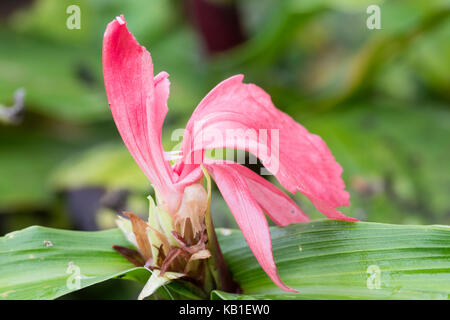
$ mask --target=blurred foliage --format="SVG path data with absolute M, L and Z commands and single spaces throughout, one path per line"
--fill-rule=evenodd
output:
M 322 136 L 344 169 L 344 178 L 351 194 L 351 206 L 342 210 L 347 214 L 368 221 L 399 223 L 450 223 L 450 170 L 449 166 L 450 110 L 450 10 L 448 1 L 390 0 L 381 1 L 341 0 L 253 0 L 229 1 L 237 6 L 247 41 L 232 49 L 213 56 L 207 56 L 202 39 L 188 13 L 187 2 L 160 0 L 113 1 L 109 0 L 34 0 L 29 5 L 7 12 L 0 20 L 0 105 L 12 105 L 14 92 L 20 87 L 26 90 L 24 121 L 18 124 L 0 124 L 0 233 L 38 223 L 54 227 L 70 226 L 68 196 L 74 190 L 91 187 L 103 188 L 107 195 L 116 190 L 128 190 L 125 208 L 145 215 L 146 209 L 145 195 L 151 192 L 148 182 L 125 149 L 112 121 L 104 91 L 101 66 L 102 37 L 107 23 L 122 12 L 137 39 L 151 51 L 156 72 L 166 70 L 171 76 L 170 111 L 165 123 L 164 144 L 168 151 L 181 141 L 170 141 L 173 130 L 184 126 L 194 108 L 207 92 L 220 81 L 233 74 L 244 73 L 247 81 L 256 83 L 270 93 L 275 104 L 313 132 Z M 214 194 L 213 211 L 217 226 L 233 227 L 234 223 L 220 195 Z M 381 8 L 382 30 L 368 30 L 366 7 L 377 3 Z M 78 4 L 81 9 L 81 30 L 66 29 L 67 5 Z M 102 203 L 97 220 L 100 227 L 109 227 L 116 210 Z M 321 217 L 303 196 L 297 194 L 295 198 L 313 218 Z

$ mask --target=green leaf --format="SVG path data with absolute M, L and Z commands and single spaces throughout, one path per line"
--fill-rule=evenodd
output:
M 215 291 L 210 294 L 212 299 L 427 299 L 447 299 L 450 292 L 450 228 L 445 226 L 406 226 L 371 223 L 352 223 L 336 221 L 318 221 L 281 228 L 271 228 L 274 254 L 281 277 L 289 285 L 298 290 L 300 294 L 287 294 L 276 287 L 262 270 L 250 251 L 241 233 L 236 230 L 218 229 L 219 241 L 227 263 L 235 279 L 241 286 L 244 294 L 238 295 Z M 146 269 L 133 267 L 110 247 L 114 244 L 127 246 L 127 241 L 118 229 L 95 232 L 68 231 L 39 227 L 32 227 L 3 236 L 0 240 L 0 299 L 54 299 L 77 289 L 75 274 L 79 269 L 80 289 L 116 277 L 140 281 L 144 285 L 150 274 Z M 199 299 L 200 295 L 178 280 L 161 289 L 157 294 L 168 299 L 178 298 Z
M 150 276 L 150 272 L 144 268 L 137 268 L 132 265 L 123 257 L 112 249 L 112 245 L 130 246 L 120 230 L 116 229 L 94 232 L 88 232 L 63 230 L 34 226 L 22 230 L 10 233 L 0 238 L 0 299 L 54 299 L 69 293 L 110 279 L 117 278 L 139 281 L 144 286 Z M 190 287 L 189 283 L 181 281 L 160 288 L 157 292 L 158 297 L 169 299 L 199 299 L 201 293 Z M 79 287 L 77 282 L 79 278 Z
M 122 233 L 118 229 L 96 232 L 87 232 L 60 230 L 33 226 L 20 231 L 9 233 L 0 239 L 0 299 L 53 299 L 68 293 L 112 278 L 121 277 L 145 282 L 150 274 L 147 270 L 140 268 L 135 268 L 125 259 L 112 249 L 112 245 L 129 246 Z M 76 278 L 78 269 L 80 273 L 80 287 L 77 288 Z
M 287 294 L 279 289 L 262 270 L 250 251 L 241 233 L 235 230 L 229 234 L 219 231 L 221 247 L 228 265 L 246 297 L 219 292 L 212 292 L 212 298 L 229 299 L 255 298 L 260 299 L 448 299 L 450 291 L 450 228 L 445 226 L 408 226 L 358 222 L 354 223 L 327 220 L 295 225 L 283 228 L 271 228 L 274 255 L 281 278 L 288 285 L 298 290 L 299 294 Z

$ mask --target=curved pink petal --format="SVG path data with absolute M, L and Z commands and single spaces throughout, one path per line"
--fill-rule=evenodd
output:
M 228 162 L 224 165 L 230 166 L 244 178 L 252 195 L 270 219 L 280 226 L 285 226 L 294 223 L 306 222 L 310 221 L 309 217 L 303 212 L 293 200 L 277 187 L 262 177 L 246 167 L 233 162 Z
M 174 187 L 181 192 L 187 186 L 197 182 L 202 178 L 203 178 L 203 172 L 200 166 L 197 165 L 189 174 L 183 177 L 183 179 L 176 180 Z
M 244 149 L 256 155 L 267 169 L 276 176 L 282 186 L 294 194 L 297 190 L 306 195 L 321 212 L 331 218 L 354 221 L 355 219 L 342 215 L 336 208 L 349 205 L 349 195 L 345 190 L 345 185 L 341 177 L 342 168 L 336 161 L 323 140 L 318 136 L 310 133 L 288 115 L 277 109 L 273 104 L 269 95 L 256 85 L 242 83 L 243 75 L 236 75 L 222 82 L 211 91 L 201 102 L 193 114 L 186 127 L 186 138 L 182 143 L 183 158 L 174 168 L 181 177 L 188 174 L 196 166 L 188 163 L 202 162 L 203 150 L 210 149 L 229 148 Z M 229 129 L 237 133 L 234 137 L 229 135 Z
M 168 74 L 164 72 L 153 78 L 153 66 L 150 54 L 144 47 L 140 46 L 134 37 L 129 31 L 123 16 L 109 23 L 104 35 L 103 48 L 103 71 L 106 91 L 111 111 L 118 130 L 127 148 L 137 163 L 158 191 L 165 196 L 171 193 L 173 181 L 172 170 L 168 161 L 164 160 L 164 153 L 161 142 L 162 127 L 164 119 L 168 110 L 167 101 L 169 94 L 169 85 Z
M 227 165 L 213 164 L 205 164 L 206 170 L 211 174 L 229 207 L 250 248 L 263 269 L 277 286 L 286 291 L 291 292 L 297 292 L 297 291 L 285 285 L 279 277 L 272 253 L 272 249 L 270 233 L 267 221 L 261 208 L 253 197 L 245 180 L 238 171 L 234 170 L 232 166 Z

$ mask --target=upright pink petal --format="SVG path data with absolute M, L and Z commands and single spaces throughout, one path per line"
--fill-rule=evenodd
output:
M 335 208 L 349 204 L 349 195 L 345 190 L 345 185 L 341 177 L 342 168 L 335 160 L 325 143 L 319 136 L 312 134 L 286 114 L 277 109 L 273 104 L 268 94 L 255 85 L 242 83 L 243 75 L 237 75 L 224 81 L 214 88 L 201 102 L 193 114 L 187 125 L 185 138 L 182 145 L 182 149 L 184 158 L 178 163 L 175 169 L 182 177 L 190 172 L 196 166 L 184 164 L 201 159 L 204 149 L 234 148 L 244 149 L 258 156 L 266 168 L 275 175 L 283 187 L 295 194 L 297 190 L 306 195 L 321 212 L 331 218 L 346 220 L 357 220 L 345 216 Z M 242 130 L 235 139 L 226 139 L 229 129 Z M 279 143 L 271 135 L 272 128 L 278 133 Z M 215 137 L 219 132 L 223 139 L 210 139 L 202 137 Z M 259 130 L 266 129 L 268 139 L 262 139 L 264 131 Z M 247 132 L 257 133 L 256 137 L 251 135 L 246 135 Z
M 250 248 L 263 269 L 277 286 L 286 291 L 291 292 L 297 292 L 297 291 L 285 285 L 279 277 L 272 253 L 272 249 L 270 233 L 267 221 L 261 208 L 253 197 L 245 180 L 238 171 L 234 170 L 232 166 L 224 165 L 211 164 L 204 164 L 208 171 L 213 177 L 215 181 L 237 222 Z
M 172 190 L 173 179 L 172 170 L 169 163 L 164 158 L 164 152 L 161 142 L 162 127 L 164 119 L 168 110 L 167 101 L 169 94 L 169 87 L 168 74 L 164 72 L 153 78 L 153 66 L 150 54 L 144 47 L 140 46 L 128 29 L 122 15 L 109 24 L 104 35 L 103 50 L 103 71 L 106 91 L 111 111 L 118 130 L 127 148 L 137 163 L 152 183 L 162 195 L 168 195 Z

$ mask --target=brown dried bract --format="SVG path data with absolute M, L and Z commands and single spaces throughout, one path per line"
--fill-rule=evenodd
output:
M 113 245 L 113 249 L 124 257 L 135 266 L 140 267 L 144 266 L 145 262 L 143 257 L 142 256 L 138 251 L 121 246 L 117 245 Z
M 160 269 L 161 276 L 166 272 L 176 272 L 186 274 L 187 278 L 195 282 L 201 282 L 203 277 L 203 272 L 205 267 L 204 263 L 211 255 L 207 248 L 208 238 L 206 230 L 196 234 L 192 232 L 191 228 L 190 219 L 186 219 L 186 231 L 183 236 L 180 232 L 174 231 L 171 234 L 179 246 L 170 245 L 166 235 L 150 226 L 136 215 L 132 213 L 126 212 L 124 214 L 130 219 L 132 226 L 132 230 L 138 245 L 138 251 L 120 246 L 113 246 L 114 250 L 118 252 L 134 265 L 154 269 Z M 148 232 L 154 232 L 161 242 L 159 246 L 154 246 L 158 251 L 156 262 L 152 256 L 151 245 L 148 236 Z
M 151 244 L 148 238 L 148 230 L 147 232 L 148 224 L 136 215 L 132 213 L 128 212 L 123 212 L 130 220 L 132 224 L 132 230 L 135 235 L 138 246 L 141 254 L 146 261 L 152 258 Z

